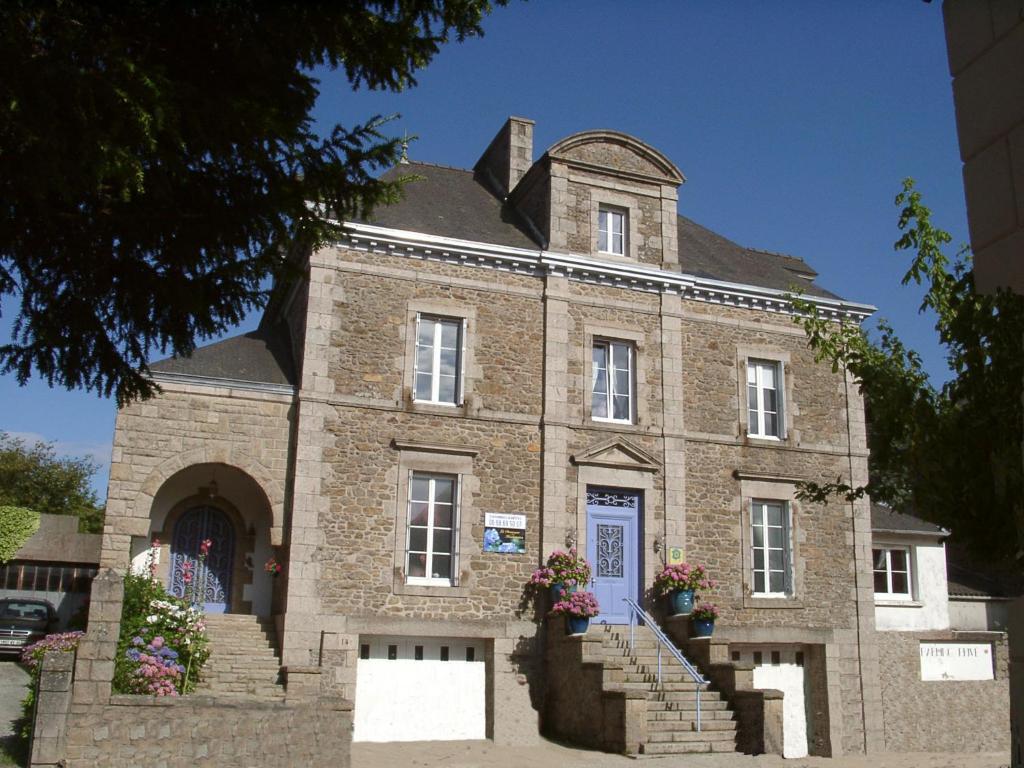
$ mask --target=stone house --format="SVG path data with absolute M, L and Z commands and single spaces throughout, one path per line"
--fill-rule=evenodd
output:
M 868 501 L 817 506 L 796 499 L 796 482 L 825 477 L 863 483 L 868 472 L 863 407 L 854 381 L 813 359 L 786 297 L 795 288 L 835 322 L 861 322 L 874 308 L 830 294 L 803 259 L 742 247 L 677 213 L 684 176 L 671 159 L 634 137 L 604 129 L 573 134 L 534 158 L 533 121 L 510 117 L 470 171 L 409 161 L 388 174 L 413 176 L 401 201 L 365 221 L 346 221 L 339 241 L 307 257 L 303 279 L 277 287 L 258 330 L 153 366 L 162 393 L 118 412 L 101 565 L 122 570 L 160 539 L 160 575 L 180 590 L 181 569 L 205 537 L 215 541 L 205 602 L 226 624 L 258 615 L 285 670 L 317 667 L 322 685 L 354 701 L 356 739 L 487 738 L 506 744 L 529 743 L 540 731 L 627 752 L 781 749 L 782 720 L 790 753 L 837 755 L 885 748 Z M 723 610 L 712 642 L 697 643 L 677 621 L 671 631 L 710 677 L 721 700 L 721 739 L 699 739 L 685 713 L 644 691 L 643 662 L 605 657 L 631 616 L 627 598 L 661 616 L 650 587 L 669 551 L 707 564 L 720 586 L 709 597 Z M 571 647 L 523 594 L 531 572 L 553 549 L 576 545 L 593 564 L 601 615 L 586 637 Z M 562 723 L 554 703 L 577 672 L 596 684 L 590 723 Z M 756 692 L 774 685 L 770 672 L 755 681 L 756 659 L 776 659 L 799 671 L 784 696 Z M 785 696 L 790 707 L 774 729 L 770 721 Z M 279 576 L 264 569 L 271 559 L 283 567 Z

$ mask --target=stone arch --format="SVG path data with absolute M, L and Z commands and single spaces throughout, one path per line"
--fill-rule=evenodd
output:
M 237 448 L 215 447 L 204 447 L 181 453 L 166 460 L 153 469 L 129 507 L 129 516 L 144 518 L 148 516 L 157 493 L 168 480 L 180 471 L 197 464 L 224 464 L 246 473 L 264 494 L 271 516 L 270 538 L 272 546 L 279 546 L 283 543 L 284 513 L 284 488 L 282 483 L 275 479 L 267 468 L 245 451 Z
M 677 186 L 685 181 L 685 177 L 677 166 L 662 153 L 639 139 L 624 133 L 610 130 L 593 130 L 573 134 L 557 142 L 548 149 L 546 154 L 551 157 L 569 160 L 580 160 L 588 145 L 602 145 L 619 150 L 623 150 L 636 157 L 645 167 L 644 173 L 673 183 Z

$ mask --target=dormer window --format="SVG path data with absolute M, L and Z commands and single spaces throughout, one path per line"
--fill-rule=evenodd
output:
M 626 253 L 626 233 L 627 215 L 625 211 L 602 206 L 598 213 L 598 252 L 622 256 Z

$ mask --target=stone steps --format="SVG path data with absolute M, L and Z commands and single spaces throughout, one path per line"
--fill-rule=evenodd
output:
M 276 632 L 272 623 L 253 616 L 230 614 L 206 615 L 207 634 L 211 654 L 203 670 L 197 693 L 227 698 L 256 696 L 269 699 L 284 699 L 284 687 L 279 683 L 280 663 L 276 648 Z
M 647 741 L 640 748 L 645 755 L 734 752 L 736 748 L 736 721 L 727 701 L 716 691 L 702 690 L 700 695 L 701 713 L 701 730 L 697 732 L 697 685 L 666 648 L 661 651 L 661 678 L 658 682 L 658 643 L 646 627 L 635 627 L 631 644 L 629 629 L 605 626 L 594 629 L 601 641 L 601 658 L 622 668 L 622 681 L 612 685 L 615 689 L 645 692 L 647 700 Z

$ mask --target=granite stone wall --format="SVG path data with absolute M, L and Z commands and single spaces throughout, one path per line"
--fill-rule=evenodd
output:
M 886 751 L 941 752 L 1010 752 L 1008 660 L 1007 636 L 1002 633 L 981 633 L 897 632 L 878 632 Z M 919 648 L 922 641 L 992 642 L 995 679 L 987 681 L 921 681 Z

